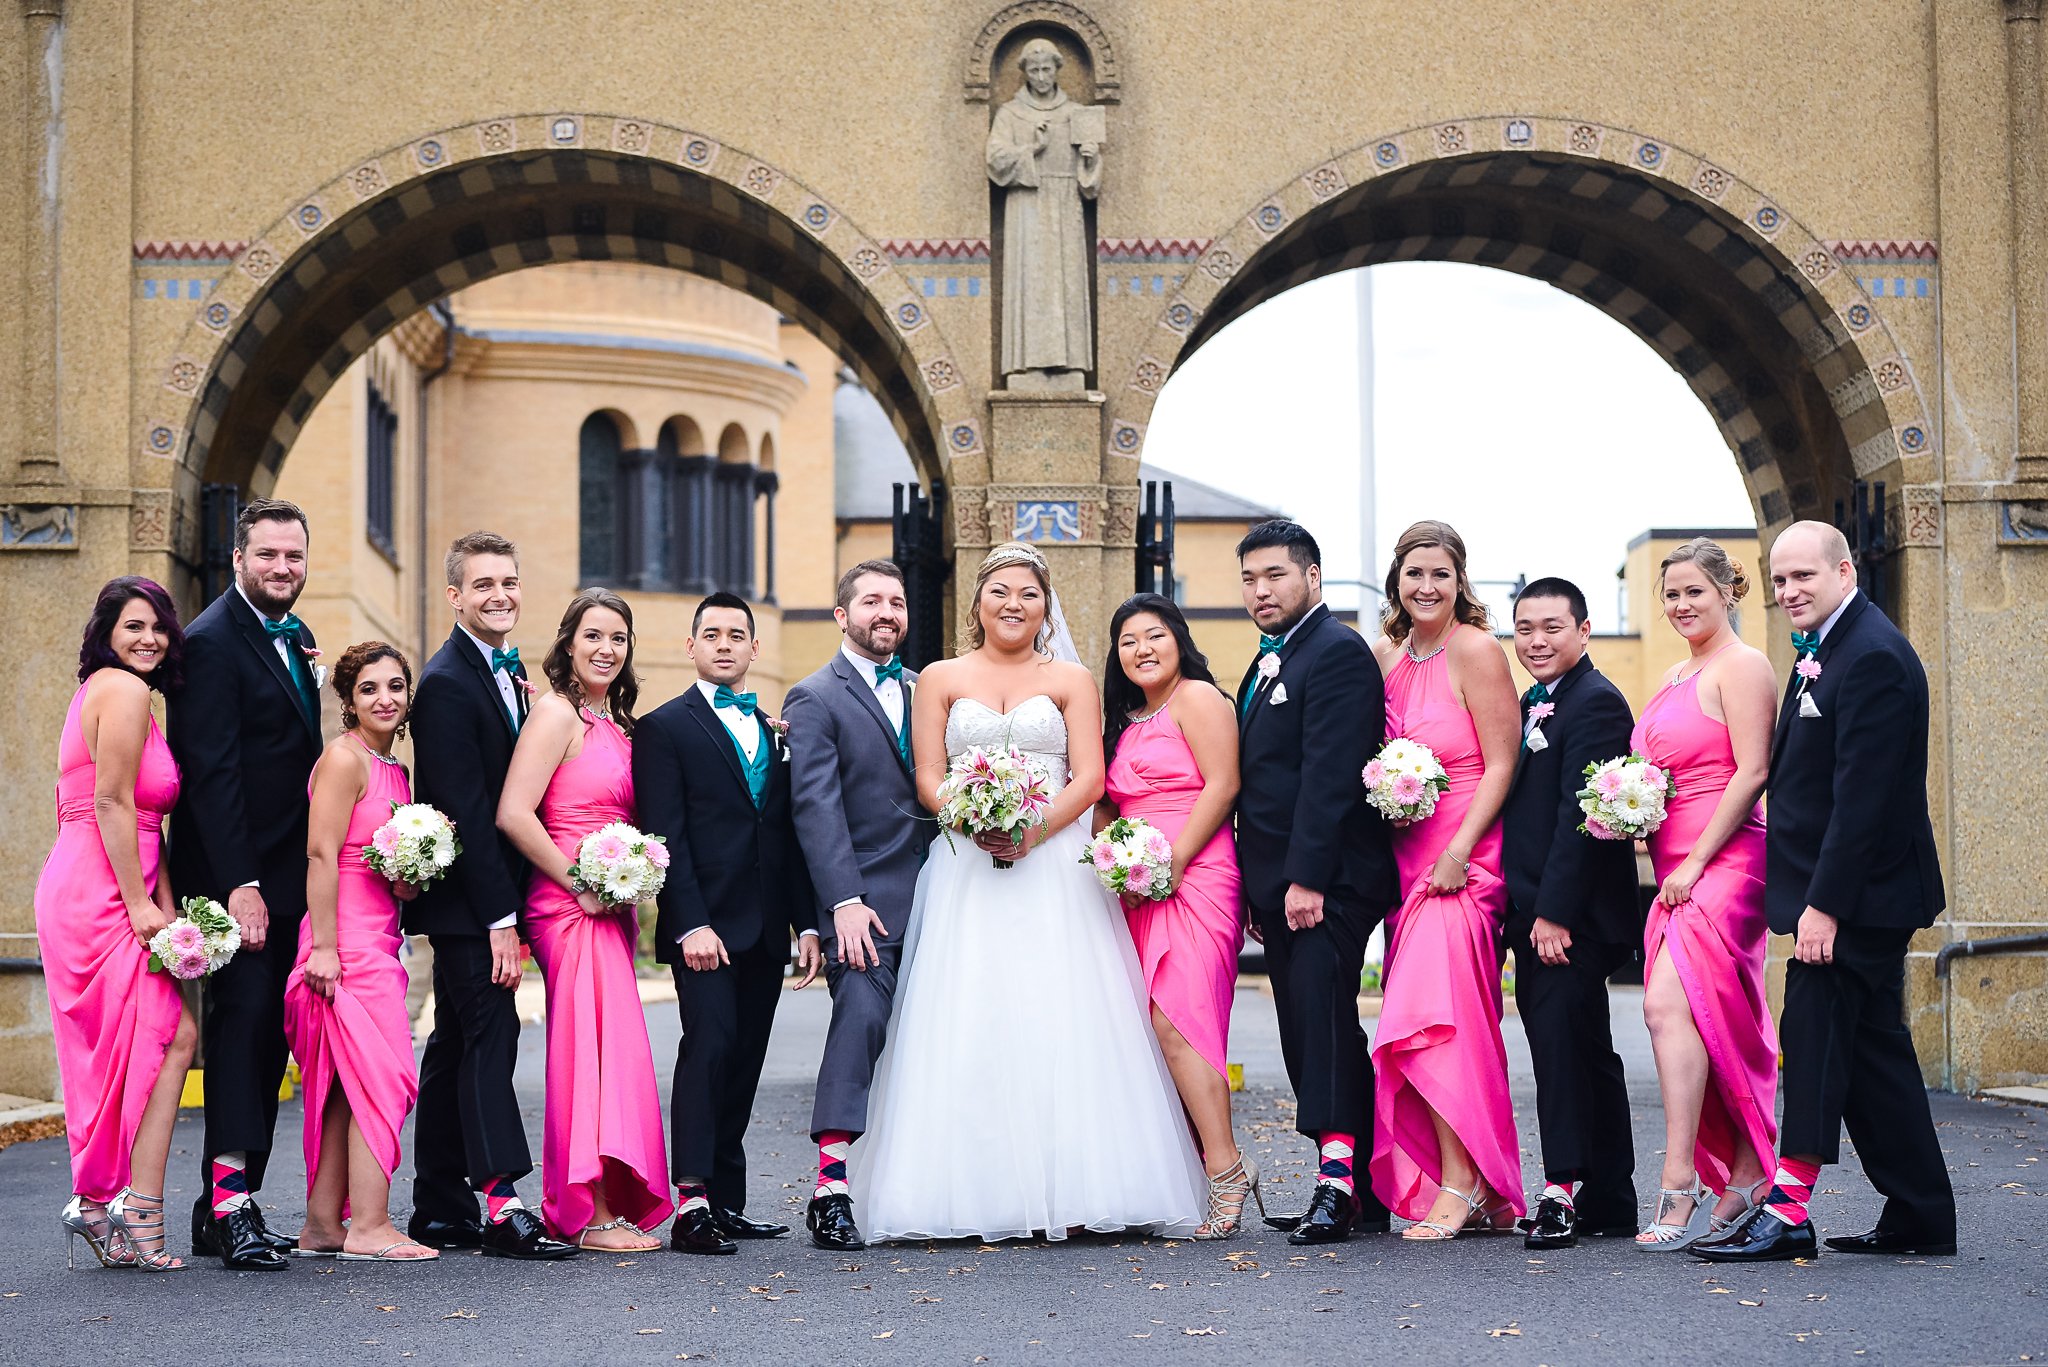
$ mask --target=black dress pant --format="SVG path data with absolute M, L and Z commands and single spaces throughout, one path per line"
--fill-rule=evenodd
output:
M 1265 960 L 1277 1010 L 1283 1060 L 1297 1100 L 1297 1130 L 1312 1138 L 1331 1131 L 1357 1135 L 1354 1161 L 1355 1185 L 1366 1220 L 1386 1218 L 1385 1208 L 1371 1192 L 1365 1171 L 1373 1143 L 1374 1079 L 1367 1038 L 1357 1004 L 1367 940 L 1379 918 L 1333 894 L 1326 897 L 1323 921 L 1307 930 L 1289 930 L 1282 909 L 1253 908 L 1264 937 Z
M 1906 930 L 1861 930 L 1845 925 L 1838 930 L 1831 964 L 1788 963 L 1780 1033 L 1783 1052 L 1781 1153 L 1817 1156 L 1827 1165 L 1839 1162 L 1839 1136 L 1844 1123 L 1873 1186 L 1887 1199 L 1878 1227 L 1943 1242 L 1953 1239 L 1956 1225 L 1953 1191 L 1934 1126 L 1919 1063 L 1904 1016 L 1903 963 L 1913 933 Z
M 253 1193 L 262 1187 L 273 1142 L 281 1086 L 290 1052 L 285 1034 L 283 1000 L 286 981 L 297 960 L 301 919 L 271 913 L 263 949 L 244 948 L 221 970 L 207 981 L 202 1024 L 205 1129 L 201 1158 L 202 1192 L 211 1191 L 211 1159 L 220 1153 L 246 1153 L 248 1190 Z
M 746 1201 L 745 1137 L 766 1054 L 787 955 L 786 941 L 763 942 L 732 956 L 730 964 L 697 972 L 680 963 L 672 964 L 682 1029 L 672 1087 L 670 1125 L 672 1180 L 705 1179 L 713 1207 L 744 1212 Z
M 531 1156 L 513 1082 L 520 1032 L 513 992 L 491 982 L 492 953 L 487 935 L 433 935 L 435 1010 L 433 1029 L 422 1057 L 415 1123 L 413 1200 L 415 1215 L 455 1223 L 475 1221 L 479 1214 L 475 1192 L 500 1174 L 516 1181 L 533 1170 Z
M 1583 1222 L 1597 1226 L 1631 1223 L 1637 1214 L 1632 1126 L 1623 1065 L 1611 1038 L 1608 978 L 1633 955 L 1631 948 L 1578 937 L 1571 945 L 1566 964 L 1553 966 L 1542 963 L 1525 934 L 1515 937 L 1515 999 L 1531 1052 L 1537 1090 L 1537 1113 L 1546 1182 L 1583 1184 L 1575 1205 Z

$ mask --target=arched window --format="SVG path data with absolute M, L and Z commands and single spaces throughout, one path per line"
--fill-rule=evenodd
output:
M 582 585 L 623 583 L 619 533 L 621 518 L 620 482 L 622 474 L 622 439 L 616 422 L 606 413 L 592 413 L 582 425 L 579 435 L 579 578 Z
M 716 456 L 708 451 L 700 428 L 689 417 L 675 416 L 662 426 L 652 449 L 629 449 L 615 416 L 596 412 L 582 424 L 579 448 L 580 573 L 583 584 L 604 583 L 622 588 L 700 594 L 723 589 L 752 599 L 755 592 L 756 500 L 773 494 L 773 475 L 764 475 L 753 461 L 746 433 L 735 423 L 722 431 Z

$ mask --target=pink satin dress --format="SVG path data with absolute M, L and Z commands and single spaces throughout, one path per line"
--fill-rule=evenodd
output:
M 1388 733 L 1428 745 L 1451 780 L 1430 818 L 1393 831 L 1393 845 L 1404 902 L 1389 922 L 1382 1005 L 1372 1056 L 1377 1077 L 1374 1144 L 1370 1167 L 1373 1190 L 1392 1212 L 1408 1220 L 1424 1219 L 1438 1194 L 1443 1174 L 1431 1110 L 1443 1118 L 1470 1153 L 1485 1183 L 1520 1214 L 1525 1210 L 1520 1156 L 1501 1028 L 1500 937 L 1507 896 L 1501 873 L 1501 832 L 1496 821 L 1471 851 L 1466 886 L 1454 893 L 1432 897 L 1426 889 L 1434 865 L 1458 831 L 1486 769 L 1474 722 L 1451 690 L 1446 649 L 1418 663 L 1403 652 L 1385 679 Z
M 537 869 L 532 874 L 525 914 L 531 945 L 546 984 L 546 1090 L 542 1172 L 544 1219 L 557 1236 L 574 1241 L 593 1220 L 592 1185 L 599 1182 L 611 1212 L 646 1231 L 671 1215 L 658 1089 L 635 969 L 639 917 L 632 906 L 588 916 L 570 893 Z M 606 823 L 637 821 L 629 741 L 615 723 L 585 711 L 582 749 L 555 769 L 537 813 L 555 846 L 574 862 L 582 839 Z
M 327 1134 L 321 1122 L 333 1086 L 339 1085 L 369 1150 L 388 1179 L 397 1171 L 400 1157 L 400 1131 L 417 1098 L 417 1072 L 406 998 L 408 979 L 401 961 L 400 906 L 390 881 L 366 864 L 362 850 L 391 816 L 393 805 L 412 801 L 406 770 L 371 754 L 366 792 L 354 805 L 338 860 L 336 943 L 342 974 L 330 1001 L 306 984 L 303 971 L 314 946 L 311 914 L 302 920 L 296 961 L 284 988 L 284 1028 L 291 1050 L 300 1067 L 305 1096 L 304 1154 L 308 1192 L 312 1189 L 325 1143 L 347 1144 L 346 1128 Z
M 1653 972 L 1661 951 L 1668 954 L 1683 987 L 1711 1067 L 1694 1150 L 1700 1178 L 1715 1191 L 1726 1190 L 1734 1157 L 1747 1145 L 1767 1176 L 1774 1170 L 1777 1132 L 1774 1115 L 1778 1043 L 1765 992 L 1767 924 L 1765 904 L 1766 831 L 1761 812 L 1753 808 L 1694 884 L 1691 898 L 1674 909 L 1653 901 L 1646 926 L 1645 961 Z M 1666 819 L 1647 842 L 1659 882 L 1684 861 L 1710 820 L 1736 770 L 1732 744 L 1725 724 L 1706 716 L 1698 702 L 1697 673 L 1661 689 L 1644 709 L 1632 736 L 1632 749 L 1674 776 L 1675 794 L 1667 802 Z
M 178 985 L 166 972 L 148 972 L 149 953 L 133 932 L 94 814 L 95 766 L 83 739 L 80 714 L 86 688 L 80 686 L 67 712 L 59 742 L 58 835 L 34 890 L 35 922 L 61 1079 L 75 1193 L 103 1205 L 130 1184 L 132 1150 L 148 1099 L 159 1077 L 182 1010 Z M 152 718 L 134 786 L 138 850 L 145 889 L 154 897 L 160 865 L 163 821 L 178 797 L 180 778 L 166 740 Z
M 1226 822 L 1189 863 L 1173 896 L 1126 907 L 1126 915 L 1150 1000 L 1196 1052 L 1220 1074 L 1226 1072 L 1229 1024 L 1235 989 L 1237 957 L 1243 941 L 1241 880 L 1233 834 Z M 1189 744 L 1164 706 L 1150 718 L 1131 724 L 1122 734 L 1106 777 L 1106 789 L 1121 816 L 1144 819 L 1172 840 L 1178 840 L 1204 787 L 1204 778 Z

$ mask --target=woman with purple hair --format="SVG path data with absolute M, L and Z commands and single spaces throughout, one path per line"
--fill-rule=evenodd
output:
M 168 1272 L 184 1265 L 166 1252 L 162 1194 L 165 1166 L 180 1095 L 196 1042 L 196 1027 L 171 976 L 148 972 L 149 940 L 176 916 L 168 874 L 160 868 L 163 821 L 179 794 L 179 772 L 151 710 L 151 692 L 179 687 L 185 644 L 175 608 L 164 588 L 148 579 L 124 575 L 102 588 L 84 632 L 76 692 L 60 734 L 57 794 L 58 837 L 35 888 L 34 909 L 63 1090 L 75 1195 L 60 1218 L 68 1235 L 84 1239 L 104 1266 Z

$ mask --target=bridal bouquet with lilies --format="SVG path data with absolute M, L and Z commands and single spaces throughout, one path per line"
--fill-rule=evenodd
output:
M 1361 773 L 1370 803 L 1386 820 L 1405 823 L 1423 820 L 1433 814 L 1440 795 L 1450 787 L 1449 777 L 1430 747 L 1411 739 L 1398 737 L 1387 741 Z
M 1607 761 L 1590 763 L 1584 771 L 1589 783 L 1578 794 L 1580 809 L 1586 815 L 1579 832 L 1604 840 L 1632 840 L 1646 837 L 1656 831 L 1665 820 L 1667 800 L 1676 787 L 1670 774 L 1634 753 Z
M 663 837 L 646 835 L 625 822 L 612 822 L 587 835 L 579 845 L 577 861 L 569 869 L 572 891 L 593 893 L 607 910 L 652 900 L 664 885 L 670 860 Z
M 951 831 L 958 830 L 972 838 L 996 833 L 1015 842 L 1032 826 L 1043 825 L 1052 800 L 1045 775 L 1033 767 L 1022 752 L 1015 747 L 987 748 L 976 746 L 955 758 L 937 792 L 940 804 L 937 817 L 952 849 Z M 997 858 L 996 868 L 1010 868 L 1014 862 Z
M 461 851 L 452 821 L 429 803 L 392 804 L 392 817 L 375 831 L 361 852 L 365 863 L 376 872 L 394 882 L 403 881 L 422 891 L 446 872 Z
M 218 902 L 204 897 L 187 897 L 180 902 L 180 915 L 150 938 L 148 971 L 165 971 L 183 982 L 203 978 L 223 968 L 241 947 L 241 928 Z
M 1102 886 L 1114 895 L 1161 901 L 1171 892 L 1173 848 L 1165 834 L 1141 818 L 1118 817 L 1095 836 L 1079 862 L 1093 867 Z

